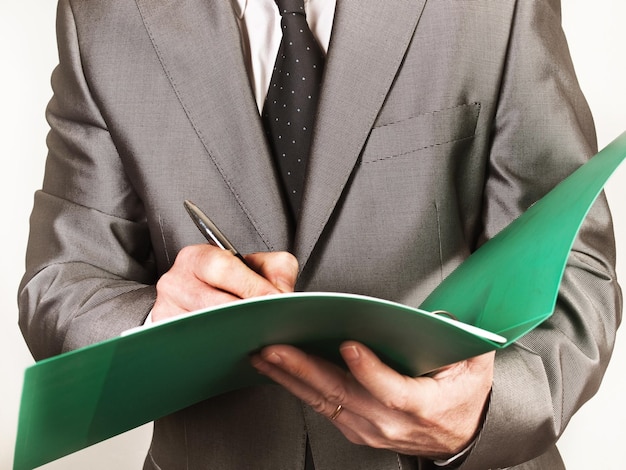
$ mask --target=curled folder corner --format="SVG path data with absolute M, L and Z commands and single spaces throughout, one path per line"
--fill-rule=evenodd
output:
M 430 294 L 420 307 L 426 310 L 444 310 L 453 312 L 460 320 L 507 337 L 507 346 L 541 323 L 553 313 L 559 288 L 570 251 L 584 219 L 609 178 L 626 158 L 626 132 L 624 132 L 554 188 L 502 231 L 486 243 L 467 259 Z

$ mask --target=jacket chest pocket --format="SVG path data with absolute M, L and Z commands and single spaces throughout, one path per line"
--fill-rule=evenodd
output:
M 471 103 L 417 115 L 401 120 L 374 127 L 371 132 L 361 158 L 361 164 L 376 162 L 409 155 L 415 152 L 423 151 L 474 137 L 481 107 L 480 103 Z

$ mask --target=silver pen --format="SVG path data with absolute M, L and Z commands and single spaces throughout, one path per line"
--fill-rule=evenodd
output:
M 233 255 L 241 260 L 245 265 L 250 267 L 243 257 L 227 238 L 209 218 L 201 209 L 189 200 L 185 200 L 184 203 L 185 208 L 197 227 L 206 239 L 211 243 L 224 250 L 230 251 Z

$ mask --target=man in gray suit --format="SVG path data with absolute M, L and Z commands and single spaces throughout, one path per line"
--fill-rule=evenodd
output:
M 296 290 L 351 292 L 376 296 L 415 306 L 478 246 L 487 241 L 596 151 L 592 119 L 577 84 L 560 23 L 560 0 L 337 0 L 310 0 L 306 5 L 314 34 L 328 53 L 299 216 L 291 220 L 259 115 L 268 74 L 258 51 L 261 41 L 259 15 L 274 29 L 280 20 L 273 3 L 203 0 L 60 0 L 58 21 L 59 65 L 53 75 L 54 96 L 47 111 L 51 129 L 44 185 L 35 198 L 25 276 L 20 289 L 20 324 L 34 356 L 39 359 L 109 338 L 128 328 L 231 299 Z M 403 377 L 380 362 L 364 345 L 347 341 L 340 350 L 350 373 L 286 345 L 270 346 L 251 359 L 253 366 L 279 383 L 227 393 L 157 421 L 145 469 L 387 469 L 441 466 L 479 469 L 504 467 L 553 469 L 564 468 L 554 444 L 576 410 L 596 392 L 608 362 L 621 313 L 621 298 L 614 271 L 614 246 L 610 216 L 604 199 L 593 207 L 571 253 L 554 316 L 508 349 L 464 361 L 422 378 Z M 184 198 L 197 202 L 244 253 L 254 272 L 227 253 L 205 244 L 181 207 Z

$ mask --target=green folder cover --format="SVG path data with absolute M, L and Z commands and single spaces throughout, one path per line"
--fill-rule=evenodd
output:
M 295 293 L 243 300 L 132 331 L 125 335 L 38 362 L 25 371 L 13 470 L 31 469 L 221 393 L 267 381 L 249 365 L 248 356 L 267 344 L 290 343 L 339 363 L 338 345 L 347 338 L 364 342 L 401 373 L 415 375 L 495 349 L 506 347 L 548 318 L 554 310 L 558 290 L 569 252 L 584 218 L 609 177 L 626 157 L 626 131 L 465 261 L 416 309 L 380 299 L 340 293 Z M 452 312 L 455 320 L 437 311 Z

